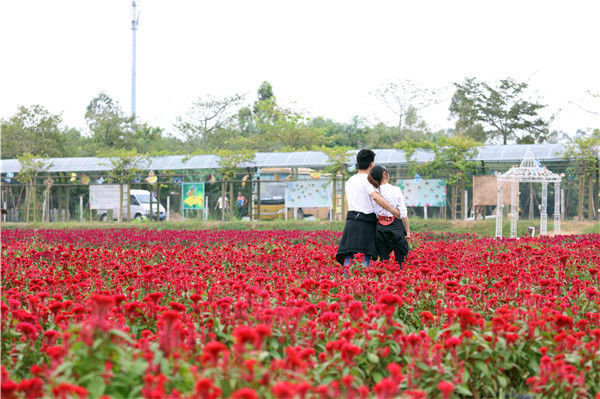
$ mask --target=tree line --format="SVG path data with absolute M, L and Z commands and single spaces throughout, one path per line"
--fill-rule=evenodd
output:
M 223 97 L 203 96 L 194 101 L 177 119 L 169 131 L 127 115 L 115 100 L 103 92 L 91 100 L 84 115 L 89 132 L 83 132 L 65 125 L 60 114 L 53 114 L 41 105 L 19 106 L 13 115 L 0 119 L 2 131 L 2 159 L 17 158 L 27 153 L 42 157 L 100 156 L 115 150 L 135 150 L 139 153 L 156 155 L 165 154 L 217 153 L 222 150 L 237 151 L 292 151 L 339 147 L 358 148 L 404 148 L 407 143 L 434 143 L 457 135 L 478 143 L 533 143 L 556 142 L 563 138 L 560 132 L 550 131 L 551 116 L 545 118 L 539 114 L 548 106 L 528 98 L 528 84 L 507 78 L 492 85 L 473 78 L 456 83 L 448 112 L 454 123 L 454 128 L 433 131 L 422 117 L 423 110 L 438 101 L 436 91 L 422 88 L 410 81 L 388 82 L 373 93 L 397 118 L 397 124 L 371 123 L 357 115 L 344 124 L 323 116 L 310 118 L 279 103 L 270 83 L 265 81 L 260 86 L 253 100 L 237 94 Z M 587 132 L 581 131 L 580 136 L 586 136 Z
M 450 187 L 449 203 L 452 217 L 456 217 L 462 200 L 460 193 L 470 184 L 470 177 L 479 166 L 471 160 L 476 146 L 486 143 L 509 143 L 528 144 L 554 142 L 565 139 L 561 133 L 548 129 L 553 116 L 544 118 L 541 113 L 547 106 L 529 98 L 527 83 L 507 78 L 491 84 L 470 78 L 455 84 L 448 112 L 454 123 L 454 128 L 434 131 L 421 116 L 424 109 L 438 101 L 436 91 L 422 88 L 410 81 L 388 82 L 373 93 L 396 117 L 396 124 L 370 123 L 356 115 L 349 123 L 341 123 L 325 117 L 310 118 L 279 103 L 269 82 L 262 82 L 253 101 L 249 103 L 244 96 L 238 94 L 223 97 L 203 96 L 194 101 L 184 113 L 177 118 L 174 127 L 175 134 L 126 114 L 117 102 L 105 93 L 100 93 L 87 106 L 85 116 L 89 131 L 87 135 L 63 124 L 61 115 L 53 114 L 40 105 L 20 106 L 14 114 L 0 120 L 2 135 L 2 158 L 19 158 L 25 171 L 29 160 L 40 157 L 108 156 L 120 181 L 137 169 L 136 164 L 149 155 L 214 153 L 221 157 L 223 194 L 228 181 L 231 192 L 239 163 L 253 158 L 254 152 L 320 150 L 327 153 L 336 175 L 345 173 L 345 156 L 350 149 L 367 148 L 399 148 L 407 154 L 409 175 L 417 173 L 425 178 L 443 174 Z M 576 138 L 569 138 L 565 159 L 570 161 L 569 174 L 578 178 L 578 215 L 582 217 L 585 191 L 591 219 L 595 216 L 595 200 L 599 177 L 597 151 L 600 144 L 600 129 L 578 131 Z M 411 157 L 417 149 L 429 149 L 434 155 L 433 161 L 423 164 L 413 163 Z

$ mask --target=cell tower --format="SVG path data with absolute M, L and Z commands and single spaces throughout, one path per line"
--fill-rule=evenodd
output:
M 132 0 L 132 17 L 131 21 L 132 27 L 132 65 L 131 88 L 131 113 L 132 117 L 135 117 L 136 111 L 136 35 L 137 29 L 139 22 L 139 12 L 136 8 L 136 0 Z

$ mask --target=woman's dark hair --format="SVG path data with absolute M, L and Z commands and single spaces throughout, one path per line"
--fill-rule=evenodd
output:
M 380 184 L 381 186 L 381 181 L 386 170 L 383 166 L 377 165 L 375 165 L 371 170 L 367 178 L 368 178 L 369 183 L 371 183 L 375 188 L 379 188 Z
M 359 170 L 363 170 L 368 169 L 369 165 L 373 162 L 374 162 L 375 157 L 375 153 L 371 150 L 367 149 L 361 149 L 357 154 L 357 167 Z

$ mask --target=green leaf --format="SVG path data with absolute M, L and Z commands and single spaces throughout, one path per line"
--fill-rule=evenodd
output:
M 143 387 L 144 386 L 138 385 L 140 386 L 136 386 L 132 387 L 130 392 L 129 393 L 128 398 L 135 399 L 133 398 L 138 398 L 140 397 L 140 393 Z
M 367 353 L 367 358 L 369 361 L 370 362 L 375 364 L 379 363 L 379 358 L 375 353 L 369 352 L 371 353 Z
M 139 375 L 143 375 L 147 367 L 147 365 L 144 361 L 140 360 L 133 362 L 130 368 L 129 374 Z
M 93 342 L 92 349 L 97 350 L 100 345 L 104 342 L 104 339 L 102 338 L 98 338 Z
M 378 372 L 374 372 L 373 374 L 373 378 L 376 383 L 379 383 L 383 378 L 382 374 Z
M 475 368 L 480 371 L 483 375 L 488 375 L 489 373 L 489 369 L 486 363 L 485 363 L 481 361 L 475 361 Z
M 508 386 L 508 382 L 507 378 L 503 375 L 500 374 L 497 376 L 498 380 L 498 381 L 501 387 L 505 388 Z
M 57 366 L 57 368 L 53 371 L 52 376 L 54 377 L 59 375 L 65 372 L 65 374 L 70 375 L 72 374 L 72 370 L 73 364 L 71 361 L 66 361 L 61 364 Z
M 103 395 L 104 391 L 105 391 L 106 387 L 104 380 L 101 376 L 96 375 L 91 378 L 89 378 L 89 382 L 86 385 L 91 397 L 96 397 L 96 398 L 102 395 Z
M 462 380 L 464 383 L 468 382 L 469 378 L 470 378 L 470 374 L 469 371 L 465 370 L 462 375 Z
M 470 390 L 466 387 L 463 385 L 457 385 L 455 388 L 457 393 L 458 393 L 465 396 L 472 396 L 472 394 Z
M 115 329 L 111 329 L 110 332 L 112 334 L 118 336 L 123 339 L 127 342 L 129 343 L 133 343 L 133 341 L 130 336 L 126 332 L 119 330 Z

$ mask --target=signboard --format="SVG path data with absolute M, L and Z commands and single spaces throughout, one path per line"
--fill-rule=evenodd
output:
M 483 175 L 481 176 L 473 176 L 473 205 L 478 206 L 482 205 L 497 206 L 497 177 L 494 175 Z M 503 193 L 503 204 L 508 206 L 511 202 L 511 182 L 504 182 L 502 187 Z
M 190 209 L 204 209 L 205 187 L 205 183 L 182 183 L 182 204 L 183 210 Z
M 409 207 L 446 207 L 446 184 L 445 180 L 437 179 L 404 179 L 397 181 L 397 185 L 402 189 L 406 205 Z
M 120 189 L 118 184 L 112 184 L 108 185 L 89 185 L 90 205 L 90 209 L 118 209 L 119 207 Z M 128 186 L 123 184 L 123 207 L 127 206 L 127 200 Z
M 288 208 L 303 207 L 331 207 L 332 203 L 332 190 L 333 184 L 327 180 L 301 180 L 303 181 L 288 182 L 285 191 L 285 205 Z

